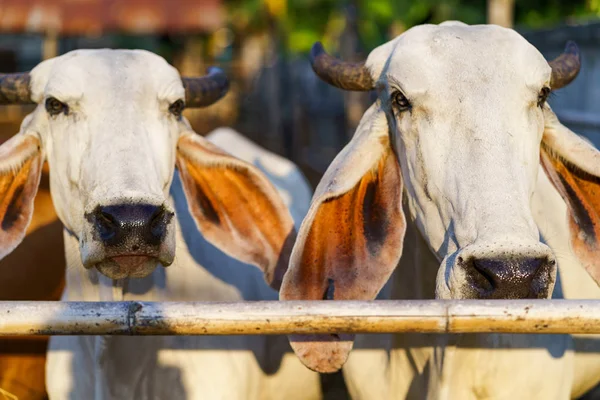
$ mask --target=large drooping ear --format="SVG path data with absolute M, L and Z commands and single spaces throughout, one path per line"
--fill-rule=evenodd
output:
M 0 260 L 11 252 L 22 242 L 33 213 L 34 198 L 37 192 L 41 176 L 43 163 L 43 155 L 40 140 L 34 135 L 20 133 L 14 136 L 0 146 Z
M 402 179 L 398 161 L 389 143 L 388 128 L 385 114 L 377 101 L 364 115 L 351 142 L 340 152 L 329 167 L 317 188 L 308 213 L 302 224 L 293 250 L 289 268 L 285 276 L 280 293 L 280 300 L 371 300 L 375 298 L 397 265 L 401 256 L 406 223 L 402 208 Z M 353 335 L 299 335 L 290 337 L 291 345 L 304 364 L 311 369 L 320 372 L 333 372 L 341 368 L 345 362 L 353 344 Z
M 227 254 L 243 262 L 258 266 L 264 273 L 265 279 L 274 289 L 278 290 L 289 262 L 289 258 L 296 235 L 293 220 L 287 208 L 275 188 L 259 169 L 247 162 L 237 159 L 194 132 L 186 132 L 179 138 L 177 150 L 177 165 L 190 211 L 200 231 L 207 240 Z
M 544 110 L 545 126 L 541 147 L 541 162 L 549 179 L 567 204 L 571 241 L 574 252 L 594 280 L 600 285 L 600 152 L 585 140 L 560 123 L 560 122 L 548 105 Z

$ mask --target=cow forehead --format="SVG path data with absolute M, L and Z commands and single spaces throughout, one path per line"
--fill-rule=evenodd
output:
M 423 25 L 412 28 L 391 41 L 373 50 L 366 63 L 375 80 L 395 80 L 407 91 L 426 92 L 440 88 L 448 87 L 454 90 L 469 90 L 483 87 L 487 84 L 502 83 L 502 88 L 527 87 L 537 87 L 549 81 L 551 69 L 539 51 L 520 35 L 512 30 L 493 25 L 483 25 L 444 24 L 440 25 Z
M 65 101 L 72 99 L 80 100 L 87 97 L 129 97 L 136 94 L 141 98 L 177 99 L 183 97 L 184 91 L 178 71 L 158 55 L 142 50 L 123 50 L 100 49 L 96 50 L 75 50 L 58 57 L 42 62 L 31 71 L 32 83 L 32 98 L 38 102 L 47 95 L 58 96 Z

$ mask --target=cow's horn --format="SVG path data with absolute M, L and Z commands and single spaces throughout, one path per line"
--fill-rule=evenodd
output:
M 200 77 L 183 77 L 182 82 L 185 89 L 185 96 L 186 106 L 191 108 L 208 106 L 214 103 L 223 97 L 227 92 L 229 88 L 229 82 L 224 72 L 220 68 L 213 67 L 208 69 L 208 75 Z
M 333 57 L 326 53 L 321 43 L 316 41 L 311 50 L 310 61 L 313 69 L 318 76 L 327 83 L 342 89 L 356 91 L 368 91 L 374 89 L 374 84 L 371 75 L 364 62 L 356 63 L 344 62 Z
M 574 41 L 568 41 L 564 51 L 560 56 L 549 62 L 552 69 L 551 81 L 550 85 L 553 90 L 562 88 L 574 80 L 580 71 L 581 64 L 579 48 Z
M 13 104 L 29 104 L 33 103 L 31 98 L 30 83 L 30 76 L 28 72 L 21 73 L 0 74 L 0 105 Z

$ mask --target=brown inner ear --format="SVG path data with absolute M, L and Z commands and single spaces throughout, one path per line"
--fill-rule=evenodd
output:
M 25 161 L 21 168 L 15 171 L 11 171 L 0 176 L 0 215 L 2 219 L 0 223 L 0 227 L 6 234 L 10 235 L 10 231 L 19 232 L 24 232 L 26 228 L 24 225 L 28 222 L 28 216 L 32 211 L 32 204 L 31 200 L 37 190 L 38 180 L 29 178 L 31 174 L 39 174 L 40 166 L 39 157 L 31 157 Z
M 541 160 L 545 171 L 551 181 L 565 201 L 569 210 L 569 225 L 571 233 L 571 241 L 574 251 L 585 265 L 587 270 L 598 283 L 600 279 L 600 271 L 592 265 L 600 263 L 597 254 L 600 235 L 600 178 L 587 173 L 565 161 L 542 144 L 541 153 Z
M 331 198 L 312 206 L 318 206 L 303 247 L 294 250 L 291 263 L 279 297 L 285 300 L 372 300 L 382 288 L 395 268 L 401 255 L 406 222 L 401 206 L 402 184 L 399 166 L 390 148 L 386 145 L 387 149 L 373 169 L 367 172 L 351 190 L 339 196 Z M 321 373 L 335 372 L 343 366 L 352 347 L 354 335 L 290 335 L 290 342 L 295 352 L 306 366 Z
M 383 246 L 392 242 L 401 247 L 401 237 L 397 234 L 400 227 L 392 225 L 404 219 L 400 206 L 401 196 L 401 186 L 397 181 L 400 173 L 395 158 L 391 152 L 387 152 L 374 169 L 366 173 L 354 188 L 341 196 L 326 200 L 320 205 L 308 234 L 298 266 L 302 269 L 302 276 L 298 281 L 304 289 L 298 288 L 297 296 L 306 299 L 323 299 L 329 285 L 329 279 L 333 280 L 333 299 L 371 299 L 375 297 L 389 275 L 396 266 L 389 251 Z
M 264 189 L 250 170 L 242 166 L 230 165 L 197 165 L 180 152 L 177 163 L 188 195 L 190 209 L 204 235 L 216 244 L 230 249 L 229 253 L 245 262 L 249 262 L 264 267 L 265 279 L 278 287 L 286 269 L 295 234 L 291 220 L 289 226 L 282 222 L 282 217 L 268 195 L 264 194 Z M 274 258 L 278 259 L 277 264 L 270 269 L 265 268 L 272 264 Z M 273 281 L 274 274 L 277 279 L 278 283 Z

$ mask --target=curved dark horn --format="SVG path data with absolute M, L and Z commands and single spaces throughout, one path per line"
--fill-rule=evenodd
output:
M 24 72 L 22 73 L 0 74 L 0 105 L 15 104 L 32 104 L 33 102 L 31 98 L 30 85 L 30 76 L 28 72 Z
M 206 76 L 198 77 L 182 77 L 182 82 L 185 89 L 185 96 L 186 106 L 190 108 L 206 107 L 214 103 L 223 97 L 227 92 L 229 88 L 229 82 L 224 72 L 220 69 L 215 67 L 210 67 Z
M 374 89 L 374 84 L 370 73 L 366 67 L 364 62 L 357 63 L 343 62 L 327 54 L 320 42 L 316 42 L 311 49 L 310 60 L 314 72 L 324 81 L 332 85 L 342 89 L 356 91 L 368 91 Z
M 580 71 L 581 64 L 579 48 L 574 41 L 568 41 L 562 54 L 548 63 L 552 69 L 551 81 L 550 85 L 553 90 L 562 88 L 567 85 L 575 79 Z

